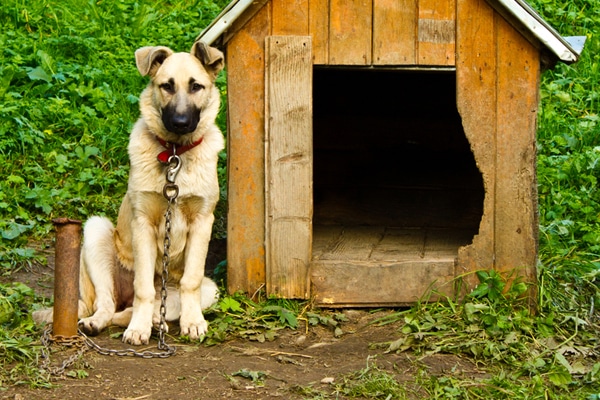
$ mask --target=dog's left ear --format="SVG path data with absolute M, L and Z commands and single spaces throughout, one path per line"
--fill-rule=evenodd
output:
M 214 82 L 219 72 L 224 68 L 224 56 L 222 52 L 215 48 L 207 45 L 205 42 L 198 41 L 193 44 L 191 51 L 191 54 L 198 58 L 204 66 L 207 71 L 211 76 Z
M 142 47 L 135 51 L 136 66 L 141 75 L 144 76 L 148 75 L 152 77 L 155 75 L 158 68 L 164 61 L 168 57 L 173 54 L 172 50 L 163 46 L 158 46 L 154 47 L 148 46 L 150 47 Z

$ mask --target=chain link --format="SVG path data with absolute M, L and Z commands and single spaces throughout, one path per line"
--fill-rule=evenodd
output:
M 158 346 L 159 350 L 164 350 L 168 355 L 175 354 L 175 347 L 167 345 L 165 341 L 165 334 L 167 330 L 166 319 L 166 305 L 167 295 L 168 269 L 170 262 L 170 251 L 171 239 L 170 235 L 171 231 L 172 206 L 178 195 L 179 191 L 178 187 L 175 183 L 175 178 L 181 167 L 181 160 L 176 153 L 175 145 L 173 145 L 173 155 L 169 158 L 166 173 L 166 178 L 167 182 L 164 187 L 163 194 L 167 201 L 167 208 L 164 215 L 165 219 L 165 232 L 163 246 L 163 264 L 162 275 L 160 316 Z
M 164 215 L 165 219 L 165 233 L 163 245 L 161 298 L 159 327 L 158 334 L 158 348 L 161 352 L 151 351 L 137 351 L 133 349 L 126 349 L 120 350 L 101 347 L 79 330 L 77 336 L 67 337 L 60 335 L 52 335 L 52 324 L 48 324 L 42 334 L 41 340 L 43 361 L 40 367 L 52 375 L 59 376 L 64 374 L 66 370 L 81 358 L 85 352 L 91 349 L 102 355 L 133 356 L 144 358 L 167 358 L 176 353 L 176 348 L 167 344 L 165 338 L 167 330 L 166 315 L 167 285 L 169 274 L 168 269 L 170 262 L 172 207 L 179 193 L 179 189 L 175 182 L 175 178 L 181 167 L 181 159 L 176 154 L 175 146 L 173 145 L 173 155 L 169 157 L 166 173 L 166 182 L 163 188 L 163 194 L 167 201 L 167 207 Z M 64 347 L 78 349 L 75 353 L 67 358 L 58 366 L 51 366 L 50 350 L 53 343 Z
M 50 375 L 59 376 L 64 374 L 66 369 L 73 365 L 78 360 L 79 360 L 88 349 L 82 337 L 80 336 L 67 337 L 60 335 L 53 336 L 51 333 L 52 331 L 52 324 L 48 324 L 44 330 L 41 337 L 42 351 L 41 357 L 43 360 L 40 366 L 42 371 L 47 371 Z M 63 360 L 59 366 L 51 366 L 50 350 L 53 343 L 54 343 L 63 347 L 78 349 L 75 353 Z

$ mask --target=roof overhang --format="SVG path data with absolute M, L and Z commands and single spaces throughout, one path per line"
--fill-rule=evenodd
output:
M 257 0 L 233 0 L 223 10 L 200 34 L 197 39 L 211 45 L 236 21 L 249 6 Z
M 536 44 L 550 56 L 551 60 L 547 60 L 548 64 L 553 64 L 558 60 L 567 63 L 573 63 L 577 61 L 583 49 L 586 40 L 586 36 L 563 37 L 553 28 L 532 8 L 523 0 L 486 0 L 492 7 L 506 19 L 511 25 L 532 42 Z M 197 39 L 211 45 L 215 44 L 241 15 L 253 4 L 266 2 L 262 0 L 232 0 L 218 16 L 201 32 Z
M 485 0 L 515 28 L 518 30 L 531 41 L 541 44 L 543 48 L 549 52 L 557 59 L 565 63 L 573 63 L 577 61 L 583 49 L 586 40 L 586 36 L 567 37 L 563 37 L 553 28 L 532 8 L 523 0 Z

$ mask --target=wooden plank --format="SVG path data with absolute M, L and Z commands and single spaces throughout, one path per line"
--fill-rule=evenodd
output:
M 329 307 L 362 307 L 395 306 L 413 304 L 420 299 L 427 300 L 438 300 L 437 296 L 429 294 L 429 290 L 434 289 L 449 296 L 453 296 L 454 261 L 431 262 L 427 261 L 410 261 L 403 263 L 366 263 L 335 261 L 316 261 L 311 264 L 311 279 L 314 297 L 318 304 Z
M 267 293 L 289 298 L 309 298 L 308 269 L 311 256 L 312 236 L 312 77 L 312 63 L 311 40 L 310 36 L 272 36 L 266 38 L 266 100 L 266 179 L 267 183 L 266 206 Z
M 458 248 L 470 243 L 473 238 L 472 232 L 469 230 L 455 229 L 427 229 L 426 231 L 424 249 L 424 258 L 429 260 L 446 259 L 453 259 L 457 258 Z
M 272 35 L 300 35 L 304 36 L 309 34 L 309 0 L 271 0 L 272 8 Z
M 252 294 L 265 283 L 264 216 L 264 85 L 264 38 L 268 31 L 268 14 L 266 6 L 227 43 L 228 85 L 228 244 L 227 248 L 228 256 L 228 292 L 243 291 Z
M 536 170 L 536 121 L 540 73 L 538 50 L 502 18 L 498 15 L 497 20 L 498 57 L 497 96 L 498 111 L 496 180 L 496 224 L 495 228 L 496 248 L 496 269 L 509 274 L 515 269 L 521 269 L 518 273 L 531 283 L 535 283 L 536 277 L 535 269 L 537 254 L 537 193 Z
M 329 65 L 370 65 L 372 57 L 372 0 L 330 0 L 329 55 Z
M 324 254 L 328 252 L 330 248 L 332 248 L 339 239 L 342 234 L 343 228 L 341 225 L 313 225 L 313 234 L 312 257 L 313 260 L 318 260 Z
M 326 65 L 329 61 L 329 20 L 330 16 L 329 11 L 329 0 L 310 0 L 309 5 L 309 29 L 313 42 L 313 63 L 316 64 Z
M 467 289 L 475 286 L 478 282 L 474 274 L 475 270 L 492 268 L 494 264 L 494 222 L 494 207 L 496 184 L 496 127 L 497 123 L 496 110 L 496 44 L 494 11 L 485 0 L 457 0 L 457 45 L 458 53 L 457 66 L 457 105 L 466 137 L 469 141 L 478 167 L 482 174 L 485 190 L 483 215 L 479 228 L 479 234 L 475 236 L 471 245 L 463 247 L 459 251 L 457 274 L 465 277 Z
M 373 5 L 373 65 L 412 65 L 416 64 L 417 37 L 417 6 L 418 0 L 374 0 Z
M 344 227 L 340 225 L 318 225 L 314 227 L 313 240 L 313 260 L 346 260 L 388 262 L 400 262 L 412 260 L 421 261 L 454 260 L 457 256 L 459 247 L 469 244 L 473 238 L 471 230 L 463 229 L 402 228 L 385 227 L 381 226 L 356 226 Z
M 455 64 L 455 38 L 456 16 L 456 0 L 419 0 L 418 43 L 418 63 L 421 65 L 450 66 Z
M 394 261 L 421 260 L 424 256 L 424 245 L 425 243 L 424 230 L 420 228 L 388 228 L 385 233 L 383 238 L 375 247 L 371 255 L 370 260 L 375 261 Z
M 228 43 L 237 33 L 239 31 L 246 26 L 247 23 L 252 20 L 257 13 L 262 9 L 269 0 L 255 0 L 236 20 L 232 22 L 231 26 L 223 33 L 223 43 Z M 259 17 L 260 19 L 265 17 Z
M 345 227 L 342 233 L 327 253 L 321 255 L 321 260 L 352 260 L 365 261 L 369 259 L 374 248 L 381 241 L 385 229 L 384 227 L 362 226 L 354 226 L 350 227 Z

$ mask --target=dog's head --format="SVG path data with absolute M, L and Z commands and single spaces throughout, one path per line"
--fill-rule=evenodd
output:
M 180 137 L 197 132 L 203 118 L 212 123 L 217 115 L 219 106 L 219 94 L 214 84 L 217 76 L 224 66 L 224 57 L 222 52 L 201 42 L 195 42 L 190 53 L 174 53 L 171 49 L 162 46 L 152 47 L 142 47 L 135 52 L 136 64 L 139 71 L 143 76 L 150 76 L 151 80 L 146 94 L 151 97 L 146 100 L 151 101 L 150 109 L 153 113 L 153 123 L 160 125 L 167 132 Z M 161 130 L 159 126 L 154 126 L 153 130 Z

